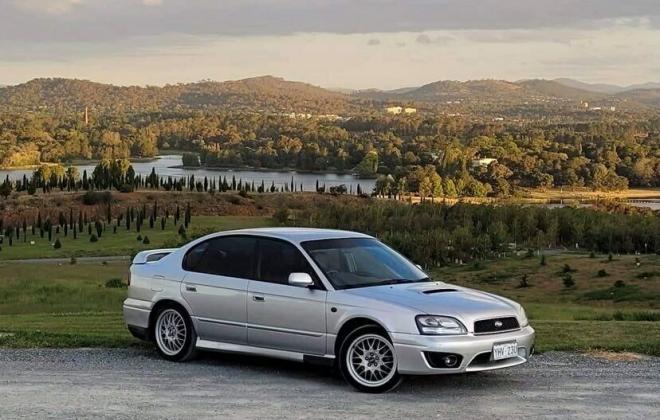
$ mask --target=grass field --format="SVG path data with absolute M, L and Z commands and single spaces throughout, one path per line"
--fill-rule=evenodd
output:
M 524 305 L 531 323 L 537 329 L 537 349 L 542 350 L 595 350 L 632 351 L 660 356 L 660 256 L 654 255 L 636 256 L 613 256 L 612 262 L 606 255 L 596 255 L 593 259 L 587 254 L 562 254 L 545 257 L 545 265 L 541 265 L 539 257 L 512 257 L 492 262 L 481 262 L 463 266 L 449 267 L 433 270 L 434 277 L 448 282 L 497 293 L 515 300 Z M 575 283 L 574 287 L 566 287 L 563 280 L 568 274 Z M 528 287 L 521 287 L 521 279 L 526 275 Z
M 90 242 L 90 236 L 86 230 L 75 239 L 71 233 L 65 237 L 62 233 L 58 235 L 53 235 L 51 243 L 46 237 L 41 238 L 38 233 L 34 236 L 29 235 L 26 242 L 22 237 L 18 240 L 14 239 L 12 247 L 5 241 L 0 252 L 0 260 L 7 260 L 41 258 L 56 258 L 67 257 L 129 255 L 144 249 L 151 249 L 178 242 L 181 238 L 178 233 L 179 226 L 175 226 L 173 220 L 170 216 L 163 231 L 159 223 L 155 223 L 154 228 L 149 228 L 148 224 L 142 227 L 141 232 L 136 232 L 134 224 L 129 231 L 123 226 L 118 228 L 116 233 L 109 227 L 96 242 Z M 189 234 L 213 230 L 217 231 L 247 227 L 257 227 L 268 226 L 272 224 L 272 219 L 265 217 L 241 216 L 194 216 L 189 227 Z M 62 245 L 60 249 L 55 249 L 52 244 L 58 237 Z M 146 235 L 149 239 L 149 245 L 142 242 Z M 142 237 L 142 241 L 137 240 L 138 236 Z M 34 240 L 34 244 L 29 243 Z
M 579 253 L 546 257 L 546 266 L 540 265 L 538 257 L 513 257 L 497 261 L 433 270 L 435 278 L 501 294 L 513 298 L 525 305 L 532 324 L 537 329 L 537 347 L 538 351 L 557 350 L 591 350 L 630 351 L 660 356 L 660 256 L 639 256 L 640 267 L 636 267 L 635 256 L 615 256 L 611 262 L 604 255 L 593 258 Z M 108 281 L 124 278 L 128 265 L 126 261 L 117 261 L 69 264 L 30 264 L 0 261 L 0 347 L 74 347 L 99 346 L 122 347 L 143 344 L 129 335 L 124 326 L 121 313 L 121 304 L 127 289 L 106 287 Z M 215 225 L 236 227 L 267 223 L 265 219 L 217 221 Z M 623 293 L 623 300 L 615 301 L 609 291 L 616 280 L 624 280 L 624 289 L 631 288 L 632 292 Z M 570 268 L 570 273 L 576 284 L 572 289 L 562 285 L 566 263 Z M 521 288 L 519 282 L 525 273 L 530 287 Z M 606 270 L 608 276 L 598 277 L 598 270 Z

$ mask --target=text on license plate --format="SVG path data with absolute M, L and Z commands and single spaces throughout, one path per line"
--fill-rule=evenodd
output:
M 512 342 L 508 343 L 497 344 L 493 345 L 492 355 L 494 360 L 500 360 L 518 356 L 517 342 Z

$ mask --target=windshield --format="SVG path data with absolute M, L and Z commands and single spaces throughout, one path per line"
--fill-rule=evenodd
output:
M 426 274 L 405 258 L 396 252 L 375 239 L 365 238 L 349 238 L 347 239 L 333 239 L 303 242 L 302 246 L 323 272 L 335 289 L 344 289 L 351 288 L 425 281 L 429 280 Z

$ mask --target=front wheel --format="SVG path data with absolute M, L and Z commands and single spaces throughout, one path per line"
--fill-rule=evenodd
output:
M 197 340 L 197 336 L 189 316 L 186 312 L 179 308 L 174 306 L 166 307 L 159 311 L 156 320 L 153 333 L 158 351 L 163 358 L 173 361 L 184 361 L 190 359 L 194 356 L 195 344 Z
M 380 393 L 394 390 L 401 382 L 402 378 L 397 371 L 398 367 L 396 353 L 392 344 L 387 336 L 377 327 L 368 326 L 357 329 L 348 335 L 341 345 L 339 362 L 341 371 L 345 380 L 359 391 L 373 393 Z

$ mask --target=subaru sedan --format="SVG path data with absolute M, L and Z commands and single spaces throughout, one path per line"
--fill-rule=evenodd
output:
M 405 375 L 429 375 L 484 371 L 516 366 L 528 361 L 534 350 L 534 332 L 521 305 L 502 297 L 433 280 L 420 268 L 400 254 L 371 236 L 349 231 L 301 228 L 261 228 L 223 232 L 206 236 L 177 249 L 163 249 L 141 252 L 134 259 L 130 268 L 128 296 L 123 307 L 126 324 L 133 336 L 152 341 L 163 358 L 173 361 L 190 360 L 198 349 L 241 353 L 336 366 L 350 385 L 363 392 L 386 392 L 398 386 Z

